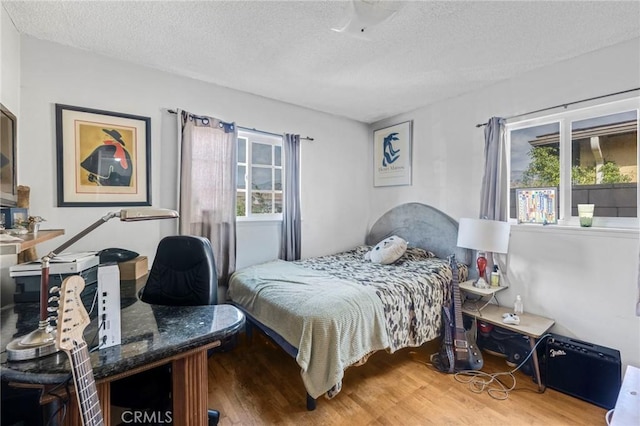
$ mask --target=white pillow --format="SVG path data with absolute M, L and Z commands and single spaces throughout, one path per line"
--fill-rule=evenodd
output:
M 407 242 L 403 239 L 394 235 L 380 242 L 369 252 L 365 255 L 365 259 L 374 263 L 387 264 L 395 263 L 405 252 L 407 248 Z

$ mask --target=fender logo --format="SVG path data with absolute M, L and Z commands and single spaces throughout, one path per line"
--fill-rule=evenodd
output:
M 563 350 L 557 350 L 551 349 L 550 352 L 550 357 L 554 358 L 553 357 L 566 355 L 566 352 Z

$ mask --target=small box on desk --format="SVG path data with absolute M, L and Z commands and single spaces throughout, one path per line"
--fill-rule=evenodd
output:
M 147 274 L 148 272 L 148 261 L 146 256 L 139 256 L 135 258 L 128 261 L 117 263 L 120 271 L 120 280 L 135 280 Z
M 8 207 L 2 207 L 0 210 L 0 214 L 3 222 L 6 229 L 11 229 L 15 227 L 18 223 L 23 221 L 27 221 L 28 217 L 28 208 Z

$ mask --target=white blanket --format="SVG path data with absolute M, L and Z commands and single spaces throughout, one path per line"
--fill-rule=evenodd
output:
M 375 290 L 352 282 L 335 278 L 324 272 L 305 269 L 289 262 L 276 261 L 243 269 L 232 276 L 229 287 L 229 298 L 243 307 L 263 324 L 279 333 L 286 341 L 299 350 L 296 360 L 301 368 L 301 375 L 307 391 L 313 398 L 319 397 L 341 381 L 345 369 L 373 351 L 384 349 L 389 346 L 382 303 Z

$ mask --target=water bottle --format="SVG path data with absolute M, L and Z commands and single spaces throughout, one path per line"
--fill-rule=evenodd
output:
M 519 315 L 523 314 L 524 310 L 523 309 L 523 303 L 520 295 L 517 295 L 514 304 L 514 313 L 515 315 Z

